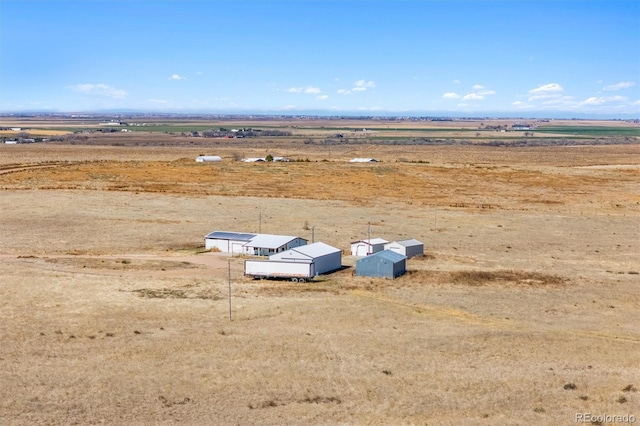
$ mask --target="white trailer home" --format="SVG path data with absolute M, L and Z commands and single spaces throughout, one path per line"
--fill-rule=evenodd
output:
M 244 245 L 256 237 L 256 234 L 221 231 L 213 231 L 205 236 L 205 249 L 210 250 L 214 249 L 215 250 L 226 253 L 240 254 L 244 253 Z
M 244 244 L 243 249 L 244 254 L 260 256 L 268 256 L 288 250 L 297 247 L 302 246 L 307 244 L 308 240 L 299 237 L 267 234 L 257 234 L 249 241 Z
M 284 261 L 296 263 L 312 263 L 314 266 L 314 275 L 318 275 L 336 270 L 342 268 L 342 254 L 341 250 L 321 242 L 318 242 L 298 247 L 279 253 L 270 256 L 268 261 Z
M 374 239 L 359 240 L 351 243 L 351 254 L 354 256 L 367 256 L 374 253 L 384 250 L 384 245 L 390 242 L 386 240 L 381 238 L 372 238 Z
M 412 239 L 407 239 L 405 240 L 401 240 L 388 243 L 384 245 L 384 250 L 390 250 L 397 253 L 405 256 L 408 258 L 424 255 L 424 244 L 418 240 Z

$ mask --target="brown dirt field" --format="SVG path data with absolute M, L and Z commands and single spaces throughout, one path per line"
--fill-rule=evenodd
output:
M 632 145 L 521 148 L 348 146 L 325 149 L 286 141 L 262 146 L 253 140 L 200 146 L 19 145 L 0 147 L 0 413 L 0 425 L 47 424 L 396 424 L 573 424 L 577 413 L 640 416 L 640 330 L 638 323 L 640 272 L 640 146 Z M 215 229 L 278 233 L 312 238 L 306 225 L 315 227 L 315 239 L 348 250 L 352 240 L 366 237 L 369 222 L 377 238 L 413 237 L 425 242 L 426 257 L 407 261 L 408 274 L 393 281 L 352 276 L 354 257 L 343 255 L 345 269 L 304 285 L 278 281 L 253 281 L 242 276 L 243 258 L 202 251 L 203 235 Z M 310 159 L 308 163 L 248 164 L 230 161 L 235 152 L 262 155 L 266 152 Z M 222 164 L 196 164 L 192 159 L 201 152 L 224 156 Z M 348 158 L 368 156 L 381 157 L 378 164 L 349 164 Z M 231 272 L 233 321 L 229 321 L 228 268 Z M 429 163 L 401 162 L 404 157 Z

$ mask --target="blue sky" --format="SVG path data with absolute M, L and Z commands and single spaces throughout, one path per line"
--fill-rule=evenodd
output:
M 372 114 L 408 114 L 478 116 L 640 117 L 640 1 L 544 1 L 468 0 L 464 1 L 308 0 L 68 0 L 1 0 L 0 5 L 0 112 L 31 111 L 79 112 L 110 109 L 167 112 L 257 113 L 286 112 L 293 114 L 309 112 Z

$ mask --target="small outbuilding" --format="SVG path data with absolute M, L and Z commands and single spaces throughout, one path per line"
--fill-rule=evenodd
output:
M 401 240 L 388 243 L 384 245 L 384 250 L 390 250 L 410 258 L 424 255 L 424 244 L 418 240 L 412 239 L 407 239 L 405 240 Z
M 213 231 L 205 236 L 205 249 L 210 250 L 214 249 L 215 250 L 226 253 L 242 254 L 244 251 L 244 245 L 252 240 L 257 234 L 222 231 Z
M 393 279 L 404 274 L 406 271 L 406 257 L 390 250 L 384 250 L 363 258 L 356 261 L 355 266 L 356 268 L 355 272 L 356 276 L 379 277 Z
M 310 244 L 301 246 L 279 253 L 269 256 L 269 260 L 284 261 L 298 263 L 314 263 L 314 273 L 317 275 L 333 271 L 342 268 L 342 253 L 340 249 L 331 246 L 322 242 L 317 242 Z
M 267 234 L 259 234 L 243 245 L 244 254 L 260 256 L 268 256 L 288 250 L 297 247 L 302 246 L 307 244 L 308 240 L 299 237 Z
M 207 155 L 203 155 L 196 157 L 195 161 L 198 162 L 221 162 L 222 160 L 223 159 L 219 156 Z
M 372 238 L 374 239 L 360 240 L 351 243 L 351 254 L 354 256 L 367 256 L 380 251 L 384 250 L 384 245 L 390 242 L 386 240 L 381 238 Z

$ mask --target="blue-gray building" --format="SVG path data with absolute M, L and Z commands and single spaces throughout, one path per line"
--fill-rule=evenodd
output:
M 406 256 L 399 254 L 390 250 L 383 250 L 363 258 L 356 261 L 356 276 L 380 277 L 393 279 L 405 273 L 406 271 Z

